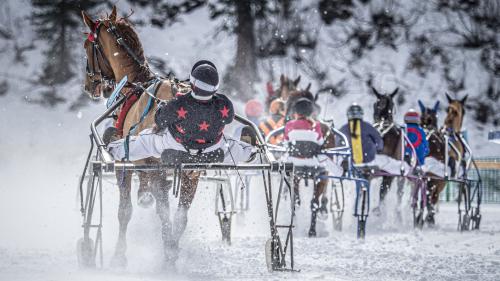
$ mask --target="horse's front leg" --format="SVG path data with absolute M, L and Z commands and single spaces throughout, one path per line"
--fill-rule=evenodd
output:
M 379 204 L 379 205 L 372 210 L 373 214 L 377 216 L 380 216 L 382 212 L 381 208 L 383 208 L 385 202 L 384 201 L 386 196 L 390 189 L 393 179 L 393 177 L 385 176 L 383 177 L 382 178 L 382 182 L 380 187 Z
M 320 198 L 322 194 L 323 196 L 326 189 L 327 183 L 328 185 L 328 180 L 322 180 L 317 183 L 314 183 L 314 192 L 310 207 L 311 211 L 311 219 L 310 228 L 308 233 L 309 237 L 315 237 L 317 233 L 316 232 L 316 228 L 317 214 L 323 206 L 323 201 L 320 208 L 320 204 L 319 199 Z M 326 207 L 327 201 L 324 205 L 325 210 L 326 212 Z M 327 199 L 324 195 L 323 198 Z
M 126 252 L 127 248 L 126 236 L 128 224 L 131 218 L 133 210 L 131 200 L 131 179 L 132 173 L 123 171 L 124 172 L 117 172 L 116 176 L 118 181 L 120 196 L 118 213 L 119 227 L 119 231 L 118 240 L 116 244 L 115 251 L 114 255 L 110 264 L 114 267 L 125 267 L 127 264 Z
M 397 199 L 396 214 L 396 218 L 398 222 L 402 222 L 402 201 L 404 194 L 405 178 L 403 177 L 398 177 L 397 180 Z

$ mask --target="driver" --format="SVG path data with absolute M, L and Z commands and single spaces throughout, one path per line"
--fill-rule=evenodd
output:
M 352 152 L 352 158 L 353 164 L 360 166 L 376 166 L 382 170 L 392 174 L 401 174 L 401 165 L 404 165 L 404 173 L 410 173 L 410 166 L 405 162 L 399 161 L 386 155 L 380 154 L 383 150 L 384 146 L 383 140 L 379 132 L 370 124 L 363 120 L 363 110 L 361 106 L 355 103 L 354 103 L 348 108 L 347 113 L 348 123 L 343 126 L 340 130 L 348 139 Z M 339 146 L 345 145 L 341 139 Z
M 209 61 L 198 61 L 193 67 L 190 76 L 191 91 L 183 95 L 179 95 L 158 108 L 155 117 L 156 128 L 145 129 L 136 136 L 131 136 L 128 145 L 128 160 L 134 161 L 150 157 L 159 158 L 164 150 L 170 149 L 187 152 L 194 156 L 220 149 L 224 150 L 224 163 L 233 163 L 244 162 L 250 159 L 253 148 L 249 144 L 227 137 L 223 133 L 225 126 L 233 121 L 234 117 L 233 103 L 224 95 L 217 93 L 219 82 L 219 76 L 215 65 Z M 108 150 L 116 160 L 124 160 L 126 157 L 125 138 L 109 143 Z
M 297 165 L 302 166 L 314 166 L 323 167 L 328 171 L 330 175 L 340 176 L 343 172 L 340 166 L 334 163 L 334 161 L 326 155 L 321 154 L 321 149 L 324 143 L 324 138 L 319 121 L 311 117 L 314 111 L 314 104 L 309 98 L 299 98 L 294 105 L 293 120 L 288 121 L 285 126 L 284 135 L 284 139 L 289 148 L 287 159 Z

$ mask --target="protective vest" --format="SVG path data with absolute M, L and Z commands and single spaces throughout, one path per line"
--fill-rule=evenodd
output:
M 360 120 L 350 120 L 349 123 L 349 127 L 351 135 L 351 142 L 352 148 L 353 160 L 355 164 L 359 164 L 363 163 L 363 152 L 362 143 L 361 124 Z
M 269 135 L 270 132 L 281 127 L 283 127 L 284 123 L 284 117 L 280 115 L 274 115 L 269 117 L 264 121 L 259 124 L 259 128 L 265 136 Z M 283 134 L 279 134 L 274 136 L 270 138 L 270 143 L 273 144 L 277 144 L 283 140 Z M 274 120 L 277 119 L 276 121 Z

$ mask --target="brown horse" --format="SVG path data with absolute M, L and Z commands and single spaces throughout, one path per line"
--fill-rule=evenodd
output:
M 457 163 L 459 159 L 463 158 L 464 152 L 464 147 L 458 136 L 460 133 L 465 113 L 465 103 L 468 97 L 466 96 L 461 100 L 452 99 L 447 93 L 446 95 L 449 105 L 447 109 L 447 113 L 442 130 L 439 130 L 437 126 L 437 115 L 439 108 L 439 102 L 436 102 L 434 108 L 427 108 L 419 101 L 420 108 L 422 113 L 421 118 L 421 123 L 426 132 L 429 143 L 429 155 L 445 164 L 445 151 L 446 145 L 444 135 L 448 135 L 453 146 L 457 148 L 458 153 L 450 148 L 449 153 L 449 165 L 452 171 L 452 176 L 456 176 L 458 165 L 463 165 L 465 162 Z M 435 207 L 439 199 L 439 195 L 444 189 L 446 185 L 446 179 L 439 179 L 434 173 L 429 172 L 430 179 L 428 180 L 427 187 L 430 194 L 428 202 L 428 213 L 426 217 L 426 222 L 431 226 L 435 224 Z
M 327 203 L 326 190 L 328 183 L 328 179 L 323 179 L 313 183 L 314 187 L 313 196 L 310 207 L 311 209 L 311 220 L 309 234 L 312 237 L 316 236 L 316 228 L 317 212 L 319 211 L 326 212 L 327 208 L 326 207 Z M 301 98 L 309 98 L 317 108 L 314 98 L 314 96 L 309 90 L 311 84 L 309 84 L 306 90 L 297 90 L 289 92 L 289 97 L 287 101 L 287 105 L 286 109 L 287 115 L 291 115 L 293 111 L 293 107 L 296 101 Z M 320 124 L 323 135 L 325 141 L 322 148 L 326 149 L 335 147 L 335 136 L 327 124 L 320 122 Z M 293 185 L 296 203 L 300 205 L 299 189 L 299 185 L 302 178 L 296 175 L 293 180 Z
M 117 18 L 116 6 L 111 13 L 107 18 L 94 20 L 86 13 L 82 11 L 83 21 L 90 30 L 89 36 L 84 44 L 87 56 L 87 76 L 85 82 L 85 90 L 95 97 L 100 97 L 108 81 L 119 81 L 127 74 L 129 82 L 147 83 L 153 78 L 143 52 L 142 46 L 136 33 L 127 18 Z M 140 190 L 150 188 L 156 200 L 156 209 L 162 224 L 162 235 L 166 265 L 172 265 L 177 258 L 178 242 L 187 225 L 187 212 L 194 197 L 198 181 L 198 173 L 182 173 L 182 183 L 178 209 L 174 218 L 174 229 L 170 220 L 168 193 L 172 183 L 167 181 L 165 172 L 150 172 L 146 173 L 139 173 L 140 183 Z M 132 215 L 131 190 L 131 181 L 132 173 L 118 172 L 117 177 L 119 183 L 120 199 L 118 214 L 119 224 L 119 233 L 112 264 L 118 266 L 126 266 L 127 260 L 125 255 L 127 246 L 126 239 L 127 227 Z M 139 122 L 142 114 L 147 105 L 149 96 L 143 93 L 132 106 L 125 119 L 123 129 L 123 135 L 126 136 L 133 125 Z M 162 82 L 157 91 L 157 99 L 168 100 L 173 97 L 171 82 L 167 80 Z M 135 133 L 154 125 L 154 113 L 152 109 L 145 118 L 137 127 Z M 133 94 L 135 87 L 129 83 L 123 91 L 129 95 Z M 146 161 L 158 161 L 153 158 Z
M 301 79 L 301 76 L 299 76 L 294 80 L 291 79 L 283 74 L 281 74 L 280 79 L 280 86 L 277 90 L 268 89 L 268 96 L 266 100 L 266 104 L 268 108 L 273 100 L 276 99 L 281 98 L 285 102 L 288 98 L 290 93 L 297 90 Z
M 384 146 L 382 154 L 386 155 L 397 160 L 402 160 L 401 149 L 401 134 L 399 126 L 393 121 L 394 109 L 394 97 L 396 96 L 399 89 L 397 88 L 390 94 L 380 94 L 376 89 L 372 87 L 372 91 L 377 98 L 377 100 L 374 104 L 374 126 L 379 132 L 383 138 Z M 380 205 L 383 205 L 385 197 L 390 189 L 394 177 L 388 176 L 383 176 L 380 191 Z M 397 192 L 398 196 L 398 205 L 400 204 L 403 196 L 404 179 L 400 177 L 397 182 L 398 188 Z M 375 215 L 381 210 L 375 209 Z

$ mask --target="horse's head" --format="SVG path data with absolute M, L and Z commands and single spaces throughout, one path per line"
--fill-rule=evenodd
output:
M 291 92 L 297 90 L 299 82 L 300 82 L 301 76 L 299 76 L 294 80 L 293 80 L 282 74 L 280 77 L 280 87 L 277 94 L 278 96 L 279 97 L 286 101 L 289 97 Z
M 432 108 L 426 107 L 419 99 L 418 102 L 421 112 L 421 124 L 423 128 L 430 129 L 436 129 L 437 127 L 438 115 L 440 101 L 436 101 L 436 102 Z
M 109 16 L 103 19 L 94 20 L 84 11 L 82 11 L 83 20 L 85 24 L 89 29 L 88 35 L 84 43 L 87 60 L 86 69 L 86 76 L 84 84 L 84 91 L 92 97 L 97 98 L 102 96 L 108 97 L 112 90 L 116 81 L 127 75 L 130 81 L 137 77 L 142 70 L 147 66 L 144 57 L 143 50 L 136 32 L 135 32 L 130 23 L 126 18 L 117 18 L 116 6 L 113 9 Z
M 377 100 L 374 105 L 374 121 L 377 122 L 384 121 L 388 121 L 392 122 L 393 120 L 394 98 L 400 88 L 396 88 L 391 94 L 380 94 L 376 89 L 372 87 L 371 89 L 377 98 Z
M 452 99 L 447 93 L 446 96 L 449 104 L 447 110 L 447 115 L 445 119 L 444 124 L 445 128 L 449 130 L 453 130 L 455 132 L 460 132 L 462 126 L 463 120 L 465 113 L 465 103 L 467 99 L 468 95 L 460 100 L 456 99 Z

